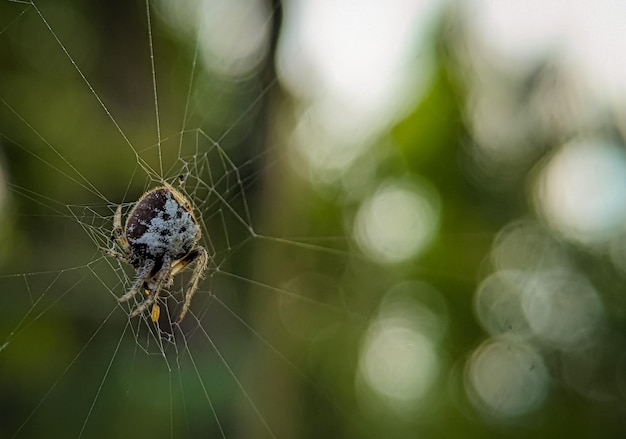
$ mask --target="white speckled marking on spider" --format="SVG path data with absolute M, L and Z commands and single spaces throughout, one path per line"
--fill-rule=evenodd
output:
M 148 221 L 142 218 L 138 222 L 145 227 L 145 231 L 136 234 L 140 236 L 129 236 L 129 242 L 134 246 L 144 244 L 146 253 L 155 257 L 161 257 L 168 254 L 173 260 L 181 257 L 190 251 L 196 241 L 199 229 L 191 213 L 175 200 L 169 191 L 158 192 L 158 196 L 165 196 L 167 200 L 160 206 L 151 205 L 153 217 Z M 129 224 L 129 235 L 135 235 L 133 225 Z

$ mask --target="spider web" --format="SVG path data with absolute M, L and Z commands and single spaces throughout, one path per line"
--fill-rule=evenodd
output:
M 330 428 L 351 418 L 338 402 L 347 395 L 328 390 L 322 358 L 341 346 L 328 340 L 355 326 L 344 295 L 332 288 L 315 293 L 317 286 L 331 283 L 315 273 L 320 265 L 332 264 L 337 275 L 350 258 L 338 221 L 321 226 L 293 216 L 311 207 L 305 186 L 294 201 L 276 182 L 289 182 L 284 154 L 277 145 L 245 135 L 261 123 L 277 81 L 271 80 L 224 81 L 203 71 L 198 60 L 198 34 L 191 39 L 188 52 L 176 59 L 172 38 L 149 2 L 125 6 L 131 15 L 145 18 L 137 41 L 127 41 L 129 56 L 143 55 L 145 62 L 113 65 L 102 76 L 77 35 L 91 26 L 85 17 L 65 16 L 78 13 L 76 8 L 56 8 L 37 2 L 8 1 L 0 5 L 5 11 L 0 31 L 9 56 L 26 56 L 30 71 L 8 73 L 0 94 L 3 124 L 0 130 L 8 172 L 6 205 L 14 221 L 7 220 L 2 274 L 2 341 L 3 371 L 5 394 L 9 395 L 2 437 L 36 437 L 52 432 L 63 437 L 297 437 L 324 417 Z M 165 182 L 180 188 L 192 203 L 202 228 L 202 244 L 210 254 L 209 267 L 184 322 L 174 325 L 191 271 L 181 273 L 160 300 L 162 319 L 152 323 L 148 314 L 129 320 L 128 313 L 142 301 L 141 296 L 121 305 L 115 300 L 127 291 L 135 278 L 132 268 L 99 252 L 98 247 L 110 247 L 114 212 L 121 202 L 124 216 L 142 193 Z M 132 101 L 130 112 L 115 101 L 124 86 L 133 88 L 151 106 Z M 72 113 L 57 126 L 46 125 L 45 113 L 66 108 Z M 170 63 L 188 75 L 184 85 L 175 82 Z M 129 84 L 123 80 L 138 74 L 138 83 Z M 66 88 L 67 94 L 55 93 L 55 86 Z M 72 29 L 67 22 L 85 26 Z

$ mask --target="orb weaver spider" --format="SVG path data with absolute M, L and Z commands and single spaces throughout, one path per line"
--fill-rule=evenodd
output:
M 148 297 L 130 313 L 129 319 L 142 313 L 152 305 L 151 318 L 153 322 L 158 322 L 160 310 L 157 300 L 162 290 L 172 285 L 174 276 L 186 268 L 189 264 L 196 262 L 190 283 L 184 298 L 183 308 L 176 322 L 180 323 L 188 312 L 191 300 L 197 289 L 208 264 L 208 254 L 205 248 L 197 244 L 201 237 L 200 227 L 194 215 L 191 204 L 182 194 L 167 183 L 148 191 L 141 196 L 129 213 L 124 227 L 122 227 L 122 205 L 118 206 L 114 218 L 114 227 L 113 231 L 114 243 L 112 248 L 99 248 L 107 255 L 133 266 L 136 272 L 135 280 L 128 292 L 117 300 L 124 303 L 136 295 L 143 287 Z M 121 248 L 122 252 L 115 250 L 115 242 Z

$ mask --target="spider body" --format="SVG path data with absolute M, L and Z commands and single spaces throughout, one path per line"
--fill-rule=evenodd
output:
M 158 306 L 156 302 L 163 288 L 167 288 L 172 284 L 174 276 L 192 262 L 196 262 L 191 281 L 186 293 L 182 311 L 177 321 L 182 321 L 188 310 L 190 303 L 208 263 L 208 255 L 205 248 L 197 244 L 202 236 L 190 202 L 177 190 L 166 184 L 148 191 L 134 204 L 122 229 L 122 207 L 118 206 L 114 220 L 114 237 L 122 252 L 111 249 L 101 249 L 108 255 L 132 265 L 136 271 L 136 278 L 130 290 L 117 300 L 124 302 L 131 298 L 143 288 L 148 296 L 129 316 L 133 317 L 140 314 L 153 304 L 152 321 L 158 320 Z

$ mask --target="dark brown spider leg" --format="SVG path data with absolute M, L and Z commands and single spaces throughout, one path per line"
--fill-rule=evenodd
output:
M 122 297 L 118 298 L 118 302 L 125 302 L 136 294 L 142 287 L 144 282 L 149 278 L 155 263 L 153 260 L 146 260 L 145 264 L 137 270 L 135 281 L 132 286 L 130 290 Z
M 186 293 L 182 310 L 177 320 L 178 324 L 182 321 L 188 312 L 191 301 L 199 285 L 199 283 L 206 268 L 208 263 L 208 253 L 204 247 L 198 247 L 175 265 L 177 265 L 185 263 L 182 261 L 187 261 L 177 272 L 183 269 L 187 265 L 193 261 L 197 261 L 193 273 L 191 283 Z
M 170 275 L 171 267 L 171 263 L 169 258 L 164 258 L 163 266 L 159 272 L 159 275 L 157 279 L 156 286 L 148 298 L 143 301 L 129 316 L 130 319 L 144 312 L 151 305 L 156 302 L 162 289 L 163 285 L 167 282 Z
M 198 250 L 194 249 L 188 254 L 179 260 L 175 262 L 172 266 L 171 273 L 172 278 L 182 271 L 190 264 L 196 260 L 198 256 Z

